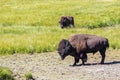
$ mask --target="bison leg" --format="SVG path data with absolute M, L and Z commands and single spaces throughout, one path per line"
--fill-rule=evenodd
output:
M 85 65 L 85 62 L 83 58 L 82 59 L 82 65 Z
M 82 57 L 82 65 L 85 65 L 85 62 L 87 62 L 87 54 L 85 52 Z
M 69 26 L 72 28 L 74 28 L 74 25 L 72 24 Z
M 87 62 L 87 55 L 88 54 L 84 53 L 82 58 L 84 62 Z
M 71 66 L 75 66 L 77 62 L 78 63 L 79 62 L 79 58 L 76 58 L 75 56 L 74 60 L 74 64 Z
M 99 51 L 102 57 L 101 62 L 101 64 L 104 64 L 105 57 L 106 55 L 105 56 L 106 48 L 103 48 L 103 49 Z

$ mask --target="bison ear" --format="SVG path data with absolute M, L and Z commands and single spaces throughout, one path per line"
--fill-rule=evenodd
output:
M 70 45 L 69 41 L 66 40 L 66 47 Z

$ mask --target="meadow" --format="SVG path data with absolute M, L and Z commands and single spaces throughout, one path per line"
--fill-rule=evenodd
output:
M 56 51 L 59 41 L 64 38 L 67 39 L 70 35 L 77 34 L 93 34 L 105 37 L 109 39 L 110 47 L 110 49 L 120 49 L 120 21 L 120 1 L 118 0 L 101 0 L 103 1 L 95 0 L 90 0 L 92 1 L 87 0 L 83 1 L 84 0 L 74 0 L 76 1 L 68 0 L 19 0 L 1 0 L 0 3 L 0 38 L 1 36 L 0 43 L 0 54 L 4 54 L 25 53 L 40 53 L 45 52 Z M 75 28 L 73 29 L 61 29 L 58 22 L 61 16 L 63 16 L 64 15 L 69 15 L 74 16 L 75 20 Z

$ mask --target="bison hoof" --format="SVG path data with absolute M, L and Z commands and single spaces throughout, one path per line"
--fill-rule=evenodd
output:
M 84 62 L 87 62 L 87 59 L 83 59 Z
M 99 63 L 102 64 L 104 64 L 104 62 Z

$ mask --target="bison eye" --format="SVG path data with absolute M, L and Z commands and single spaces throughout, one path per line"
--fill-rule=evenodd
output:
M 62 48 L 65 49 L 65 47 Z

